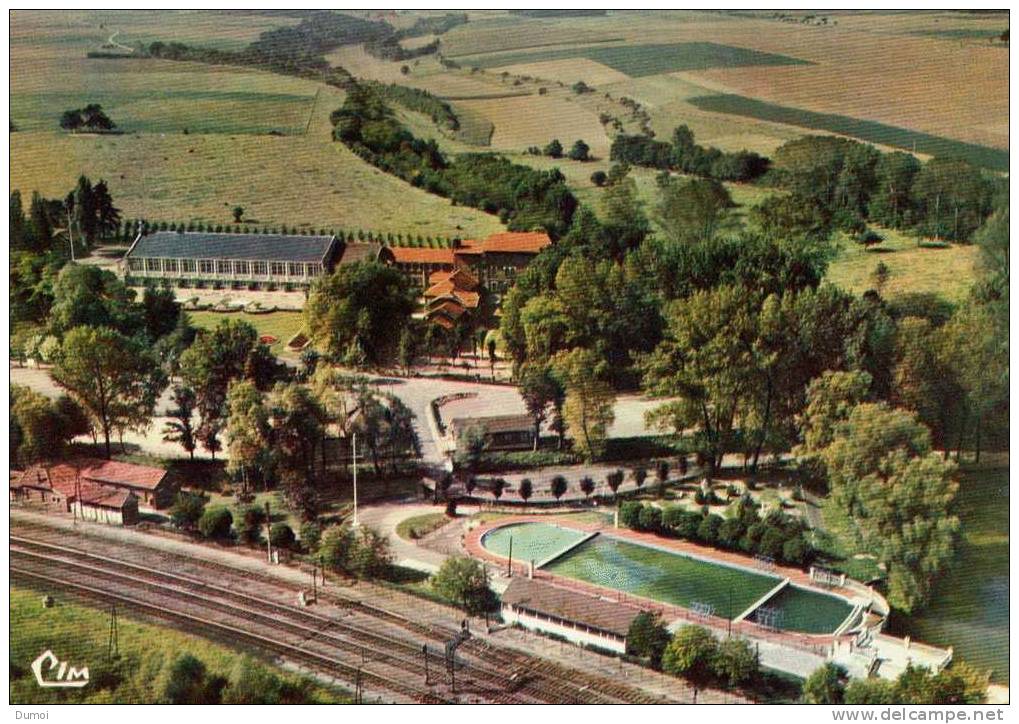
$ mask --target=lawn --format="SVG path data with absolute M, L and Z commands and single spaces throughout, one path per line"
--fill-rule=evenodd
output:
M 882 262 L 888 267 L 890 275 L 882 294 L 892 297 L 905 293 L 922 292 L 940 294 L 949 301 L 960 302 L 966 297 L 974 281 L 975 267 L 979 252 L 977 247 L 970 245 L 920 246 L 917 239 L 892 230 L 880 229 L 879 233 L 887 238 L 884 242 L 869 249 L 848 239 L 842 239 L 838 253 L 828 270 L 827 280 L 846 290 L 858 294 L 874 288 L 873 273 L 877 263 Z
M 188 314 L 194 326 L 200 329 L 211 329 L 217 326 L 223 319 L 238 319 L 253 325 L 260 336 L 269 335 L 276 337 L 278 341 L 270 345 L 270 349 L 275 355 L 284 351 L 286 343 L 303 328 L 304 322 L 303 314 L 299 312 L 279 311 L 262 314 L 251 314 L 238 312 L 190 311 Z
M 483 68 L 490 68 L 568 59 L 581 57 L 607 66 L 630 77 L 639 77 L 676 72 L 761 65 L 778 66 L 807 64 L 803 60 L 781 55 L 761 52 L 750 49 L 709 42 L 687 42 L 663 44 L 595 46 L 540 50 L 483 55 L 475 58 L 463 59 L 464 63 Z
M 937 645 L 954 647 L 956 658 L 985 669 L 991 669 L 993 682 L 1008 685 L 1009 677 L 1009 476 L 1008 454 L 993 457 L 979 466 L 963 465 L 960 474 L 960 490 L 955 511 L 962 521 L 962 539 L 954 565 L 935 586 L 930 607 L 893 622 L 894 629 L 899 633 L 912 635 L 915 639 Z
M 545 571 L 689 608 L 698 602 L 713 607 L 716 614 L 723 617 L 736 616 L 777 585 L 780 579 L 707 562 L 606 536 L 600 535 L 551 563 Z
M 397 525 L 396 530 L 397 534 L 403 539 L 413 541 L 418 539 L 442 527 L 451 520 L 443 513 L 428 513 L 409 518 L 402 521 Z
M 950 156 L 963 158 L 976 165 L 997 171 L 1007 171 L 1009 167 L 1009 151 L 955 140 L 874 121 L 834 114 L 818 113 L 798 108 L 779 105 L 733 94 L 721 94 L 694 98 L 688 101 L 699 109 L 717 113 L 732 114 L 770 122 L 798 126 L 813 130 L 850 136 L 872 143 L 899 148 L 933 156 Z
M 300 678 L 269 667 L 237 651 L 191 634 L 131 619 L 118 609 L 118 637 L 119 659 L 108 659 L 109 607 L 95 607 L 62 593 L 53 594 L 56 603 L 50 608 L 43 607 L 41 591 L 14 585 L 10 590 L 10 701 L 17 704 L 145 704 L 160 703 L 170 664 L 181 654 L 191 654 L 202 661 L 210 674 L 235 677 L 240 669 L 255 666 L 268 668 L 295 682 Z M 71 666 L 89 668 L 90 683 L 79 689 L 42 688 L 38 686 L 29 668 L 34 658 L 47 649 Z M 342 703 L 348 700 L 340 691 L 317 684 L 311 684 L 312 699 L 320 703 Z

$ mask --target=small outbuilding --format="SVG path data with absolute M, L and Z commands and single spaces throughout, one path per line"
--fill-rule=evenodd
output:
M 632 622 L 639 612 L 632 607 L 592 595 L 525 578 L 514 578 L 502 595 L 502 619 L 508 623 L 514 623 L 528 629 L 562 637 L 576 644 L 595 647 L 621 654 L 625 653 L 627 633 Z
M 533 448 L 535 441 L 535 428 L 533 418 L 527 415 L 499 415 L 481 417 L 455 418 L 450 421 L 449 428 L 450 434 L 459 446 L 467 430 L 475 428 L 481 431 L 484 436 L 486 450 L 527 450 Z

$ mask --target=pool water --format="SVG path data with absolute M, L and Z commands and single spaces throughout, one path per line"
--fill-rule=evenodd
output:
M 715 615 L 725 618 L 735 617 L 777 585 L 779 578 L 720 565 L 601 535 L 581 545 L 544 568 L 550 572 L 689 608 L 698 603 L 713 607 Z
M 512 556 L 514 560 L 525 562 L 533 560 L 537 565 L 554 555 L 567 549 L 585 538 L 589 533 L 571 528 L 564 528 L 550 523 L 524 523 L 512 524 L 494 529 L 484 534 L 481 541 L 483 547 L 499 556 L 508 557 L 510 553 L 510 546 L 512 540 Z
M 778 612 L 778 618 L 775 624 L 778 628 L 811 634 L 829 634 L 835 631 L 845 620 L 852 611 L 852 606 L 842 598 L 790 585 L 783 588 L 763 605 Z
M 522 561 L 533 560 L 537 563 L 551 559 L 542 569 L 555 574 L 691 609 L 708 607 L 720 618 L 735 618 L 777 586 L 782 580 L 777 576 L 711 562 L 602 534 L 585 541 L 589 533 L 548 523 L 524 522 L 493 529 L 483 536 L 481 545 L 497 555 L 508 556 L 511 538 L 513 559 Z M 828 634 L 837 629 L 851 612 L 851 604 L 839 597 L 791 585 L 785 587 L 763 604 L 779 612 L 774 624 L 780 629 L 817 634 Z

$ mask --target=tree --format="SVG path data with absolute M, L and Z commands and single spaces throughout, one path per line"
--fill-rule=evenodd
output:
M 626 653 L 632 655 L 647 659 L 652 668 L 659 669 L 661 665 L 662 656 L 669 643 L 671 636 L 659 614 L 646 611 L 642 611 L 631 621 L 626 638 Z
M 672 242 L 683 244 L 713 238 L 730 227 L 731 211 L 735 206 L 731 196 L 725 187 L 717 181 L 706 179 L 691 179 L 683 182 L 671 181 L 662 186 L 656 212 L 656 219 L 666 239 Z
M 714 674 L 719 678 L 727 682 L 730 687 L 744 686 L 752 681 L 759 673 L 759 662 L 755 651 L 745 639 L 730 638 L 720 642 L 712 666 Z
M 871 279 L 874 289 L 881 294 L 891 275 L 890 269 L 883 261 L 879 261 L 875 266 L 871 274 Z
M 696 625 L 684 625 L 675 634 L 663 653 L 662 660 L 662 668 L 667 673 L 686 677 L 699 686 L 705 685 L 712 676 L 714 662 L 718 648 L 718 641 L 707 629 Z
M 633 472 L 633 476 L 635 484 L 638 490 L 642 488 L 648 474 L 646 469 L 642 467 L 637 467 Z
M 537 363 L 525 363 L 521 369 L 519 376 L 519 392 L 529 413 L 534 421 L 534 450 L 537 450 L 541 429 L 541 425 L 546 419 L 549 407 L 564 397 L 562 386 L 549 365 Z
M 455 555 L 447 558 L 432 579 L 431 584 L 439 594 L 461 606 L 464 610 L 473 615 L 486 611 L 491 604 L 493 594 L 489 586 L 488 572 L 481 562 L 468 557 Z
M 618 469 L 611 472 L 606 475 L 606 483 L 615 497 L 624 479 L 624 474 L 622 470 Z
M 559 501 L 563 495 L 568 491 L 568 484 L 566 478 L 561 475 L 557 475 L 552 478 L 551 482 L 550 489 L 554 497 Z
M 227 472 L 242 482 L 242 489 L 246 492 L 250 490 L 253 481 L 268 483 L 273 476 L 276 457 L 272 443 L 268 409 L 262 396 L 251 382 L 239 379 L 230 384 L 227 399 L 228 415 L 226 425 L 229 460 L 227 464 Z
M 581 478 L 579 485 L 580 489 L 584 494 L 586 498 L 590 498 L 595 489 L 595 481 L 589 476 L 586 475 Z
M 240 206 L 235 206 L 232 210 L 233 219 L 235 223 L 240 223 L 244 214 L 244 208 Z
M 92 103 L 85 106 L 81 111 L 85 127 L 94 132 L 100 132 L 113 130 L 116 125 L 105 113 L 102 109 L 101 105 Z
M 519 496 L 525 503 L 532 497 L 533 491 L 533 482 L 528 478 L 523 478 L 520 482 L 518 489 Z
M 888 569 L 889 601 L 894 606 L 908 612 L 925 603 L 929 596 L 934 578 L 952 558 L 960 521 L 949 513 L 959 486 L 951 478 L 955 467 L 932 452 L 929 432 L 907 411 L 891 408 L 884 404 L 863 403 L 853 409 L 823 454 L 831 492 L 825 503 L 824 511 L 827 522 L 845 548 L 874 554 Z
M 810 704 L 838 705 L 843 703 L 848 675 L 846 671 L 842 666 L 830 662 L 824 664 L 809 675 L 803 685 L 803 701 Z
M 402 329 L 410 324 L 411 315 L 417 308 L 415 297 L 404 275 L 396 269 L 374 262 L 363 262 L 339 267 L 336 273 L 319 279 L 313 284 L 305 310 L 305 319 L 313 341 L 320 351 L 334 361 L 358 367 L 387 365 L 395 358 Z
M 801 419 L 801 445 L 794 449 L 794 454 L 798 458 L 801 469 L 815 480 L 827 482 L 824 470 L 824 452 L 835 438 L 838 427 L 846 420 L 853 409 L 868 397 L 872 381 L 871 375 L 861 371 L 845 372 L 827 371 L 810 382 L 807 391 L 807 403 Z
M 231 530 L 233 522 L 233 517 L 229 510 L 222 506 L 213 506 L 215 507 L 206 508 L 198 521 L 198 529 L 203 537 L 211 539 L 228 539 L 231 535 Z
M 507 486 L 507 481 L 502 478 L 496 478 L 492 480 L 492 487 L 491 491 L 494 499 L 499 500 L 503 492 Z
M 180 356 L 180 371 L 183 382 L 195 391 L 200 423 L 196 433 L 199 440 L 214 456 L 221 446 L 219 436 L 226 422 L 224 418 L 227 413 L 227 394 L 231 381 L 247 377 L 248 372 L 256 376 L 251 381 L 260 390 L 266 389 L 271 383 L 271 377 L 265 377 L 261 365 L 248 365 L 248 360 L 259 346 L 256 329 L 246 322 L 229 319 L 221 322 L 212 330 L 199 334 L 192 345 Z
M 227 682 L 223 677 L 209 676 L 205 665 L 201 660 L 190 654 L 180 654 L 171 665 L 163 693 L 163 702 L 170 704 L 218 704 L 221 700 L 222 691 Z
M 655 465 L 656 476 L 658 483 L 659 493 L 659 497 L 664 497 L 665 486 L 668 481 L 670 467 L 667 460 L 658 460 Z
M 914 222 L 915 210 L 912 189 L 915 178 L 921 167 L 920 162 L 912 154 L 900 152 L 882 154 L 875 167 L 877 187 L 868 204 L 868 215 L 874 222 L 894 228 L 906 228 Z
M 563 382 L 566 392 L 564 408 L 564 416 L 568 430 L 578 450 L 589 460 L 597 458 L 603 450 L 608 428 L 614 419 L 615 394 L 610 385 L 604 380 L 605 364 L 590 350 L 578 347 L 571 351 L 558 354 L 553 363 Z
M 170 518 L 175 527 L 187 530 L 194 530 L 203 516 L 207 499 L 201 494 L 182 491 L 177 493 L 175 501 L 170 510 Z
M 108 327 L 126 336 L 134 336 L 144 328 L 143 308 L 134 303 L 135 294 L 114 274 L 108 270 L 92 265 L 68 264 L 62 268 L 53 287 L 53 301 L 49 318 L 49 328 L 54 335 L 61 337 L 74 327 Z
M 558 139 L 553 139 L 550 143 L 545 146 L 543 150 L 543 155 L 549 156 L 553 158 L 561 158 L 563 154 L 563 147 Z
M 611 183 L 601 194 L 598 204 L 598 212 L 604 229 L 600 243 L 605 255 L 621 262 L 627 251 L 638 248 L 650 231 L 650 224 L 644 212 L 634 179 L 626 176 Z
M 992 189 L 990 184 L 978 168 L 961 159 L 949 159 L 936 157 L 927 162 L 916 175 L 913 184 L 913 195 L 917 208 L 919 231 L 925 235 L 940 239 L 945 238 L 959 242 L 968 241 L 990 211 Z
M 80 109 L 65 110 L 61 116 L 59 124 L 62 129 L 69 131 L 73 133 L 81 129 L 84 125 L 84 120 L 82 115 Z
M 607 181 L 607 174 L 601 170 L 593 172 L 590 178 L 591 182 L 597 187 L 601 187 L 605 185 Z
M 11 405 L 10 410 L 11 428 L 17 432 L 11 441 L 12 462 L 24 466 L 43 459 L 57 459 L 62 457 L 66 446 L 76 435 L 88 432 L 88 421 L 83 412 L 74 402 L 65 396 L 54 401 L 26 387 L 12 384 L 10 391 Z
M 262 528 L 266 521 L 266 510 L 260 505 L 254 504 L 244 508 L 241 512 L 241 522 L 238 531 L 240 537 L 243 542 L 249 544 L 257 544 L 262 540 L 261 536 Z
M 165 385 L 165 377 L 151 353 L 135 340 L 130 339 L 107 327 L 75 327 L 67 333 L 57 352 L 52 374 L 54 381 L 71 395 L 87 412 L 104 437 L 106 458 L 111 456 L 110 440 L 112 431 L 127 429 L 144 429 L 150 426 L 157 398 Z
M 371 580 L 383 577 L 388 571 L 393 561 L 393 555 L 391 551 L 388 538 L 368 526 L 360 526 L 354 535 L 348 561 L 348 570 L 361 579 Z
M 177 443 L 189 454 L 190 459 L 194 460 L 194 452 L 197 442 L 193 422 L 196 400 L 194 391 L 183 385 L 178 384 L 173 387 L 171 399 L 174 405 L 168 412 L 169 420 L 165 423 L 163 431 L 163 441 Z
M 578 138 L 574 143 L 567 155 L 569 159 L 576 161 L 585 162 L 590 160 L 589 152 L 591 147 L 582 140 Z

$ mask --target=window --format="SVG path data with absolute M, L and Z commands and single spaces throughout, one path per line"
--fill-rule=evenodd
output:
M 290 276 L 302 276 L 303 274 L 304 265 L 296 263 L 288 263 L 288 272 Z
M 146 271 L 155 272 L 161 271 L 161 259 L 146 259 Z
M 163 261 L 164 271 L 169 272 L 176 273 L 178 270 L 178 261 L 175 259 L 167 259 Z
M 202 259 L 204 260 L 199 260 L 199 269 L 202 274 L 210 274 L 214 273 L 215 267 L 214 262 L 211 260 Z
M 307 264 L 307 276 L 312 277 L 320 275 L 320 267 L 316 264 Z
M 234 261 L 234 273 L 238 275 L 248 275 L 249 271 L 249 266 L 248 262 L 244 261 Z
M 182 259 L 181 262 L 181 271 L 187 273 L 194 273 L 196 270 L 196 261 L 192 259 Z
M 229 261 L 223 261 L 221 260 L 216 262 L 217 272 L 220 274 L 232 274 L 232 263 Z
M 144 260 L 139 258 L 128 258 L 128 266 L 129 270 L 134 271 L 140 271 L 144 269 Z
M 270 262 L 270 271 L 271 275 L 276 276 L 284 276 L 286 273 L 286 264 L 281 262 Z
M 255 275 L 265 276 L 267 273 L 267 263 L 262 261 L 256 261 L 251 263 L 252 269 L 252 274 Z

